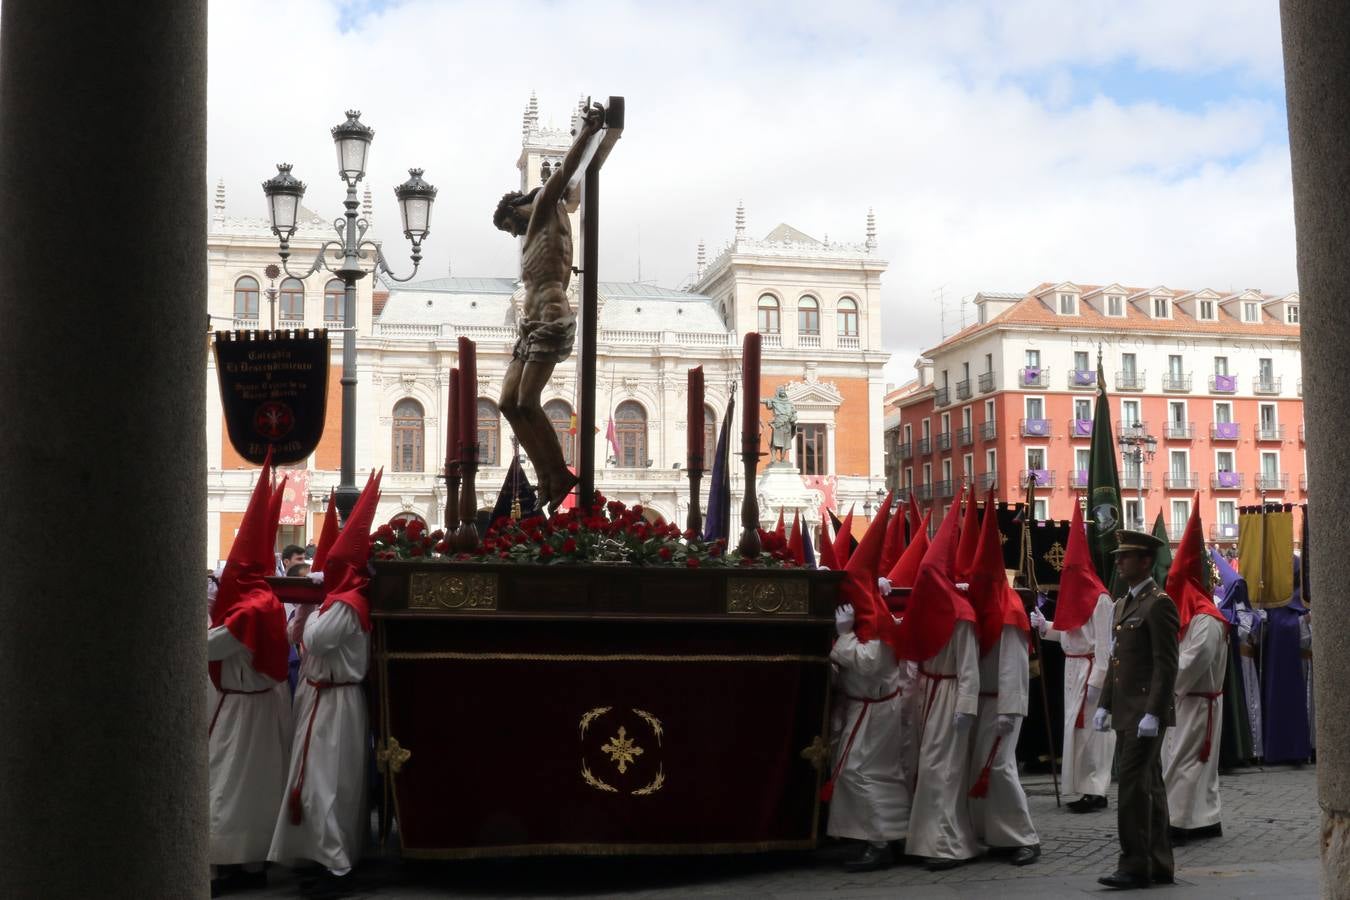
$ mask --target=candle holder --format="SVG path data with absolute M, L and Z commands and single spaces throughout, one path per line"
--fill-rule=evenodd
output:
M 461 445 L 461 456 L 459 464 L 461 479 L 461 490 L 459 501 L 459 510 L 461 521 L 458 533 L 458 545 L 461 552 L 471 552 L 479 548 L 480 540 L 476 525 L 476 475 L 479 464 L 480 445 L 476 442 Z
M 459 503 L 459 496 L 461 481 L 461 477 L 459 464 L 457 460 L 446 464 L 444 476 L 446 482 L 447 492 L 444 513 L 445 532 L 447 537 L 447 543 L 453 542 L 460 526 Z
M 690 490 L 686 529 L 693 532 L 697 535 L 701 535 L 703 528 L 703 516 L 700 503 L 700 489 L 701 481 L 704 471 L 702 457 L 695 457 L 691 456 L 688 460 L 687 472 Z
M 741 455 L 743 460 L 745 477 L 743 498 L 741 507 L 742 533 L 737 549 L 742 557 L 757 558 L 762 550 L 762 544 L 759 534 L 759 510 L 756 486 L 756 478 L 759 459 L 763 454 L 758 451 L 756 439 L 756 449 L 743 451 Z

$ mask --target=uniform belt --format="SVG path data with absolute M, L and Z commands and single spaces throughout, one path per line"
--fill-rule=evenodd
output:
M 1095 654 L 1091 653 L 1083 654 L 1076 654 L 1064 653 L 1065 658 L 1076 659 L 1086 659 L 1088 668 L 1085 678 L 1084 691 L 1075 723 L 1075 730 L 1081 730 L 1085 728 L 1085 713 L 1088 687 L 1093 668 Z
M 1203 763 L 1209 760 L 1212 747 L 1212 736 L 1214 716 L 1214 701 L 1223 696 L 1223 690 L 1213 692 L 1187 692 L 1184 696 L 1203 698 L 1208 701 L 1206 706 L 1207 712 L 1207 717 L 1205 738 L 1199 753 L 1199 760 Z
M 221 696 L 219 699 L 211 720 L 208 730 L 208 739 L 212 734 L 216 723 L 226 697 L 230 695 L 257 695 L 269 693 L 273 690 L 273 687 L 263 688 L 263 689 L 247 691 L 222 688 L 217 689 Z

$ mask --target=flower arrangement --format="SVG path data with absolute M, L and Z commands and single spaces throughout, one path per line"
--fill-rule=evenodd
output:
M 478 549 L 472 552 L 453 551 L 441 530 L 427 533 L 420 522 L 392 521 L 372 533 L 372 558 L 378 560 L 411 560 L 434 559 L 552 565 L 590 563 L 680 567 L 691 569 L 734 566 L 793 567 L 797 565 L 784 537 L 773 532 L 761 532 L 763 550 L 758 557 L 743 557 L 734 551 L 728 552 L 724 540 L 705 541 L 699 534 L 662 521 L 648 522 L 641 504 L 630 507 L 597 493 L 591 508 L 562 511 L 547 517 L 537 513 L 518 520 L 503 515 L 490 525 Z

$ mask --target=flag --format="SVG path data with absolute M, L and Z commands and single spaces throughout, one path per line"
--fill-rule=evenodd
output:
M 574 413 L 569 416 L 569 422 L 567 432 L 570 435 L 575 436 L 578 432 L 578 420 L 577 415 Z
M 614 422 L 612 414 L 607 423 L 606 432 L 606 439 L 612 450 L 616 461 L 621 461 L 621 453 Z
M 1097 393 L 1089 455 L 1087 508 L 1091 519 L 1089 547 L 1099 577 L 1110 589 L 1115 575 L 1113 552 L 1117 544 L 1116 531 L 1121 527 L 1122 509 L 1121 495 L 1108 397 L 1105 388 L 1105 377 L 1099 349 L 1097 373 Z
M 515 451 L 509 466 L 493 510 L 490 521 L 495 522 L 503 516 L 519 520 L 536 512 L 538 503 L 536 491 L 530 484 L 521 464 L 519 452 Z
M 731 505 L 730 484 L 730 423 L 734 420 L 735 402 L 734 396 L 729 402 L 719 433 L 713 460 L 709 486 L 709 495 L 703 536 L 705 541 L 721 540 L 729 542 Z
M 1155 582 L 1160 586 L 1165 584 L 1172 561 L 1169 536 L 1161 509 L 1156 518 L 1152 532 L 1153 536 L 1162 541 L 1162 545 L 1159 549 L 1155 557 L 1153 576 Z

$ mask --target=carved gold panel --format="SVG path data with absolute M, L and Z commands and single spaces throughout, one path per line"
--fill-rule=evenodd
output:
M 727 604 L 727 613 L 806 615 L 809 608 L 809 584 L 805 579 L 733 578 L 727 581 Z
M 498 576 L 494 573 L 460 573 L 418 572 L 411 575 L 410 584 L 409 609 L 483 610 L 496 610 L 498 603 Z

